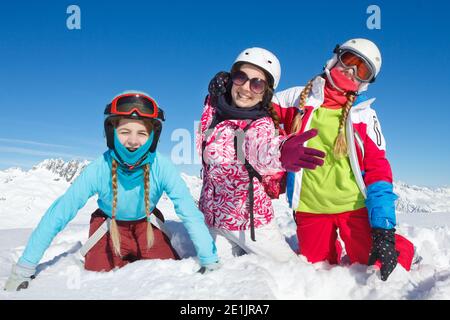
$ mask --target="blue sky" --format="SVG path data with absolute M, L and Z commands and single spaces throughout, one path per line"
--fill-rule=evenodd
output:
M 279 90 L 304 84 L 321 70 L 336 44 L 354 37 L 366 37 L 376 42 L 382 51 L 383 66 L 376 83 L 369 88 L 368 96 L 378 97 L 375 105 L 387 142 L 387 154 L 392 166 L 395 179 L 419 185 L 434 186 L 450 185 L 450 104 L 446 98 L 450 87 L 450 27 L 449 20 L 450 4 L 446 1 L 344 1 L 315 1 L 308 3 L 301 1 L 170 1 L 166 3 L 147 1 L 2 1 L 0 9 L 0 170 L 14 166 L 29 168 L 43 159 L 59 157 L 66 159 L 79 158 L 95 159 L 106 149 L 103 134 L 103 110 L 106 103 L 117 93 L 127 89 L 144 90 L 154 97 L 165 111 L 167 118 L 159 147 L 160 151 L 169 156 L 180 141 L 171 139 L 174 131 L 180 128 L 193 137 L 194 123 L 200 117 L 209 79 L 219 70 L 228 69 L 240 51 L 250 46 L 260 46 L 273 51 L 281 61 L 282 75 Z M 81 10 L 81 30 L 69 30 L 66 26 L 67 6 L 77 4 Z M 365 11 L 373 3 L 381 8 L 381 30 L 369 30 L 365 24 L 369 16 Z M 199 165 L 180 165 L 180 170 L 197 175 Z M 183 141 L 192 147 L 190 162 L 194 161 L 194 139 Z

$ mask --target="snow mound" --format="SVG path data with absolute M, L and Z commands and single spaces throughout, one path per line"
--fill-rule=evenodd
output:
M 430 189 L 398 183 L 394 190 L 401 196 L 397 207 L 403 209 L 398 215 L 397 231 L 414 243 L 422 261 L 409 272 L 398 266 L 386 282 L 381 281 L 373 270 L 364 265 L 330 265 L 326 263 L 309 264 L 301 255 L 298 261 L 282 264 L 253 255 L 222 258 L 223 268 L 204 276 L 196 273 L 199 267 L 192 242 L 167 196 L 163 196 L 158 206 L 166 217 L 167 227 L 173 234 L 172 244 L 182 257 L 181 261 L 165 260 L 154 260 L 138 261 L 108 274 L 85 271 L 77 250 L 87 240 L 90 215 L 97 207 L 93 197 L 77 216 L 54 240 L 38 266 L 38 275 L 27 290 L 11 293 L 0 290 L 0 300 L 11 299 L 172 299 L 225 299 L 413 299 L 450 299 L 450 223 L 449 188 Z M 52 202 L 63 194 L 87 163 L 82 161 L 66 162 L 59 160 L 46 160 L 27 172 L 15 167 L 0 172 L 0 287 L 4 286 L 12 266 L 19 258 L 33 229 Z M 278 225 L 292 249 L 297 250 L 296 226 L 283 194 L 278 200 L 273 200 Z M 182 174 L 195 200 L 199 198 L 202 184 L 200 178 Z M 217 242 L 219 256 L 227 244 Z

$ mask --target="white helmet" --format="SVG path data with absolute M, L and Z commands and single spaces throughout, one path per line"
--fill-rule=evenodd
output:
M 337 53 L 341 51 L 350 51 L 355 53 L 365 58 L 372 68 L 374 72 L 374 76 L 370 82 L 365 82 L 360 85 L 358 92 L 362 92 L 367 90 L 369 84 L 375 81 L 376 77 L 380 71 L 382 62 L 381 53 L 376 45 L 371 41 L 366 39 L 360 38 L 352 39 L 347 41 L 341 45 L 336 46 L 333 57 L 329 60 L 327 62 L 324 68 L 324 70 L 329 80 L 330 78 L 330 69 L 334 67 L 338 61 Z
M 239 54 L 235 61 L 233 65 L 239 62 L 247 62 L 251 64 L 255 65 L 261 68 L 267 72 L 273 79 L 273 89 L 276 89 L 279 83 L 281 75 L 281 68 L 280 63 L 278 59 L 274 54 L 267 50 L 262 48 L 254 47 L 246 49 Z

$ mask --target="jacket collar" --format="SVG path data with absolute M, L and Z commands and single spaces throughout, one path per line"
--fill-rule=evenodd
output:
M 323 104 L 324 100 L 324 89 L 326 80 L 318 75 L 313 81 L 312 89 L 309 95 L 305 104 L 308 106 L 311 106 L 315 109 L 319 108 Z M 372 98 L 361 102 L 352 106 L 352 110 L 360 110 L 369 107 L 377 98 Z

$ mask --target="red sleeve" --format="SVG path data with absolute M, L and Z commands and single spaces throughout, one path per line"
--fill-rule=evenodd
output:
M 375 143 L 369 138 L 368 138 L 365 144 L 365 153 L 364 162 L 365 170 L 364 181 L 367 186 L 375 182 L 382 181 L 392 183 L 392 174 L 391 167 L 388 161 L 385 156 L 385 151 L 378 149 Z
M 364 166 L 365 172 L 364 179 L 367 186 L 378 181 L 384 181 L 392 183 L 392 172 L 391 167 L 386 157 L 386 145 L 384 137 L 381 130 L 381 127 L 374 111 L 367 125 L 367 132 L 364 143 L 365 154 L 364 157 Z
M 282 107 L 276 103 L 272 103 L 274 108 L 277 113 L 280 120 L 280 124 L 282 124 L 285 132 L 289 133 L 290 131 L 293 120 L 298 111 L 296 107 Z

